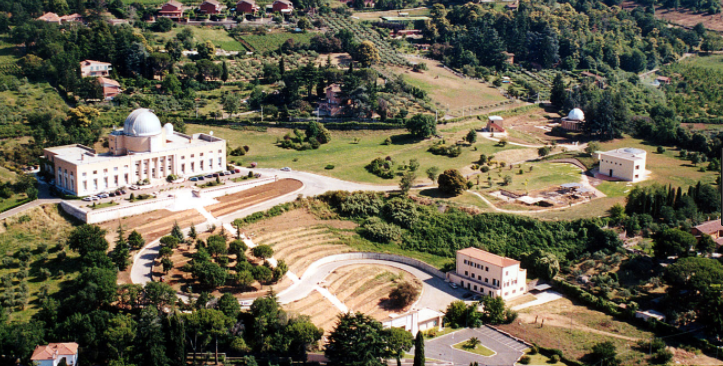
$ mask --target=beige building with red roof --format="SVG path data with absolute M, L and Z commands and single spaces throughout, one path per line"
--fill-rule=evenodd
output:
M 76 365 L 78 360 L 78 344 L 74 342 L 67 343 L 51 343 L 47 345 L 37 345 L 30 359 L 39 366 L 57 366 L 64 358 L 68 366 Z
M 701 224 L 696 226 L 691 229 L 691 233 L 699 240 L 703 234 L 708 235 L 715 241 L 718 247 L 723 246 L 723 226 L 721 223 L 721 219 L 716 219 L 714 220 L 706 221 Z
M 505 301 L 526 294 L 527 289 L 525 269 L 520 268 L 520 262 L 506 257 L 499 256 L 477 248 L 468 248 L 457 251 L 455 272 L 448 272 L 447 277 L 450 281 L 470 291 L 484 295 L 493 296 L 501 296 Z
M 87 77 L 108 76 L 110 71 L 112 68 L 110 63 L 92 60 L 84 60 L 80 62 L 81 76 L 83 78 Z

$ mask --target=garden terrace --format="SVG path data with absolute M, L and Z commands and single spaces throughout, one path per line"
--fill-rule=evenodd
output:
M 328 25 L 330 31 L 337 32 L 342 29 L 347 29 L 351 31 L 354 36 L 354 41 L 360 43 L 363 41 L 371 41 L 375 45 L 379 52 L 380 62 L 386 64 L 405 65 L 409 63 L 395 51 L 389 43 L 375 30 L 368 26 L 353 22 L 350 18 L 335 14 L 323 15 L 318 17 Z

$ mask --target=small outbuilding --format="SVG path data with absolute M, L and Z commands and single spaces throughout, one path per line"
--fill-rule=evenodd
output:
M 488 132 L 505 133 L 506 131 L 504 127 L 503 126 L 503 118 L 500 116 L 489 116 L 487 125 L 486 126 L 486 131 Z
M 600 153 L 599 159 L 600 163 L 599 168 L 599 174 L 616 178 L 627 181 L 636 182 L 641 181 L 645 176 L 646 151 L 638 148 L 622 148 Z

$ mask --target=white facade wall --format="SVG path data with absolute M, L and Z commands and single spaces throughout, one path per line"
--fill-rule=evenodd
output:
M 519 263 L 510 266 L 504 267 L 481 261 L 458 252 L 457 254 L 456 273 L 448 273 L 449 280 L 470 291 L 484 295 L 493 296 L 500 296 L 506 300 L 514 298 L 522 295 L 527 292 L 526 279 L 526 270 L 520 268 Z
M 626 181 L 637 182 L 644 179 L 645 171 L 645 154 L 642 154 L 635 157 L 631 156 L 622 156 L 619 154 L 611 152 L 601 153 L 599 158 L 600 162 L 599 169 L 600 174 L 621 179 Z

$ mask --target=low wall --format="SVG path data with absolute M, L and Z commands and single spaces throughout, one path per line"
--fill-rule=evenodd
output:
M 138 203 L 128 206 L 117 206 L 104 209 L 94 210 L 87 212 L 85 222 L 89 224 L 104 222 L 129 216 L 137 215 L 165 208 L 172 204 L 175 198 L 173 197 L 165 197 L 152 199 L 147 202 Z
M 81 221 L 86 222 L 87 218 L 86 214 L 87 214 L 85 211 L 77 207 L 70 204 L 65 201 L 60 201 L 60 205 L 63 211 L 69 215 L 70 215 Z
M 321 265 L 332 262 L 343 260 L 363 259 L 382 260 L 406 264 L 421 270 L 439 278 L 445 279 L 445 273 L 426 263 L 415 259 L 399 255 L 383 253 L 361 252 L 354 252 L 352 253 L 346 253 L 329 256 L 318 260 L 310 265 L 306 271 L 308 272 L 312 269 Z
M 236 193 L 247 189 L 277 181 L 277 177 L 272 177 L 268 178 L 262 178 L 254 179 L 250 181 L 243 183 L 234 184 L 233 186 L 222 186 L 202 189 L 200 194 L 204 197 L 208 197 L 215 198 L 230 194 Z

